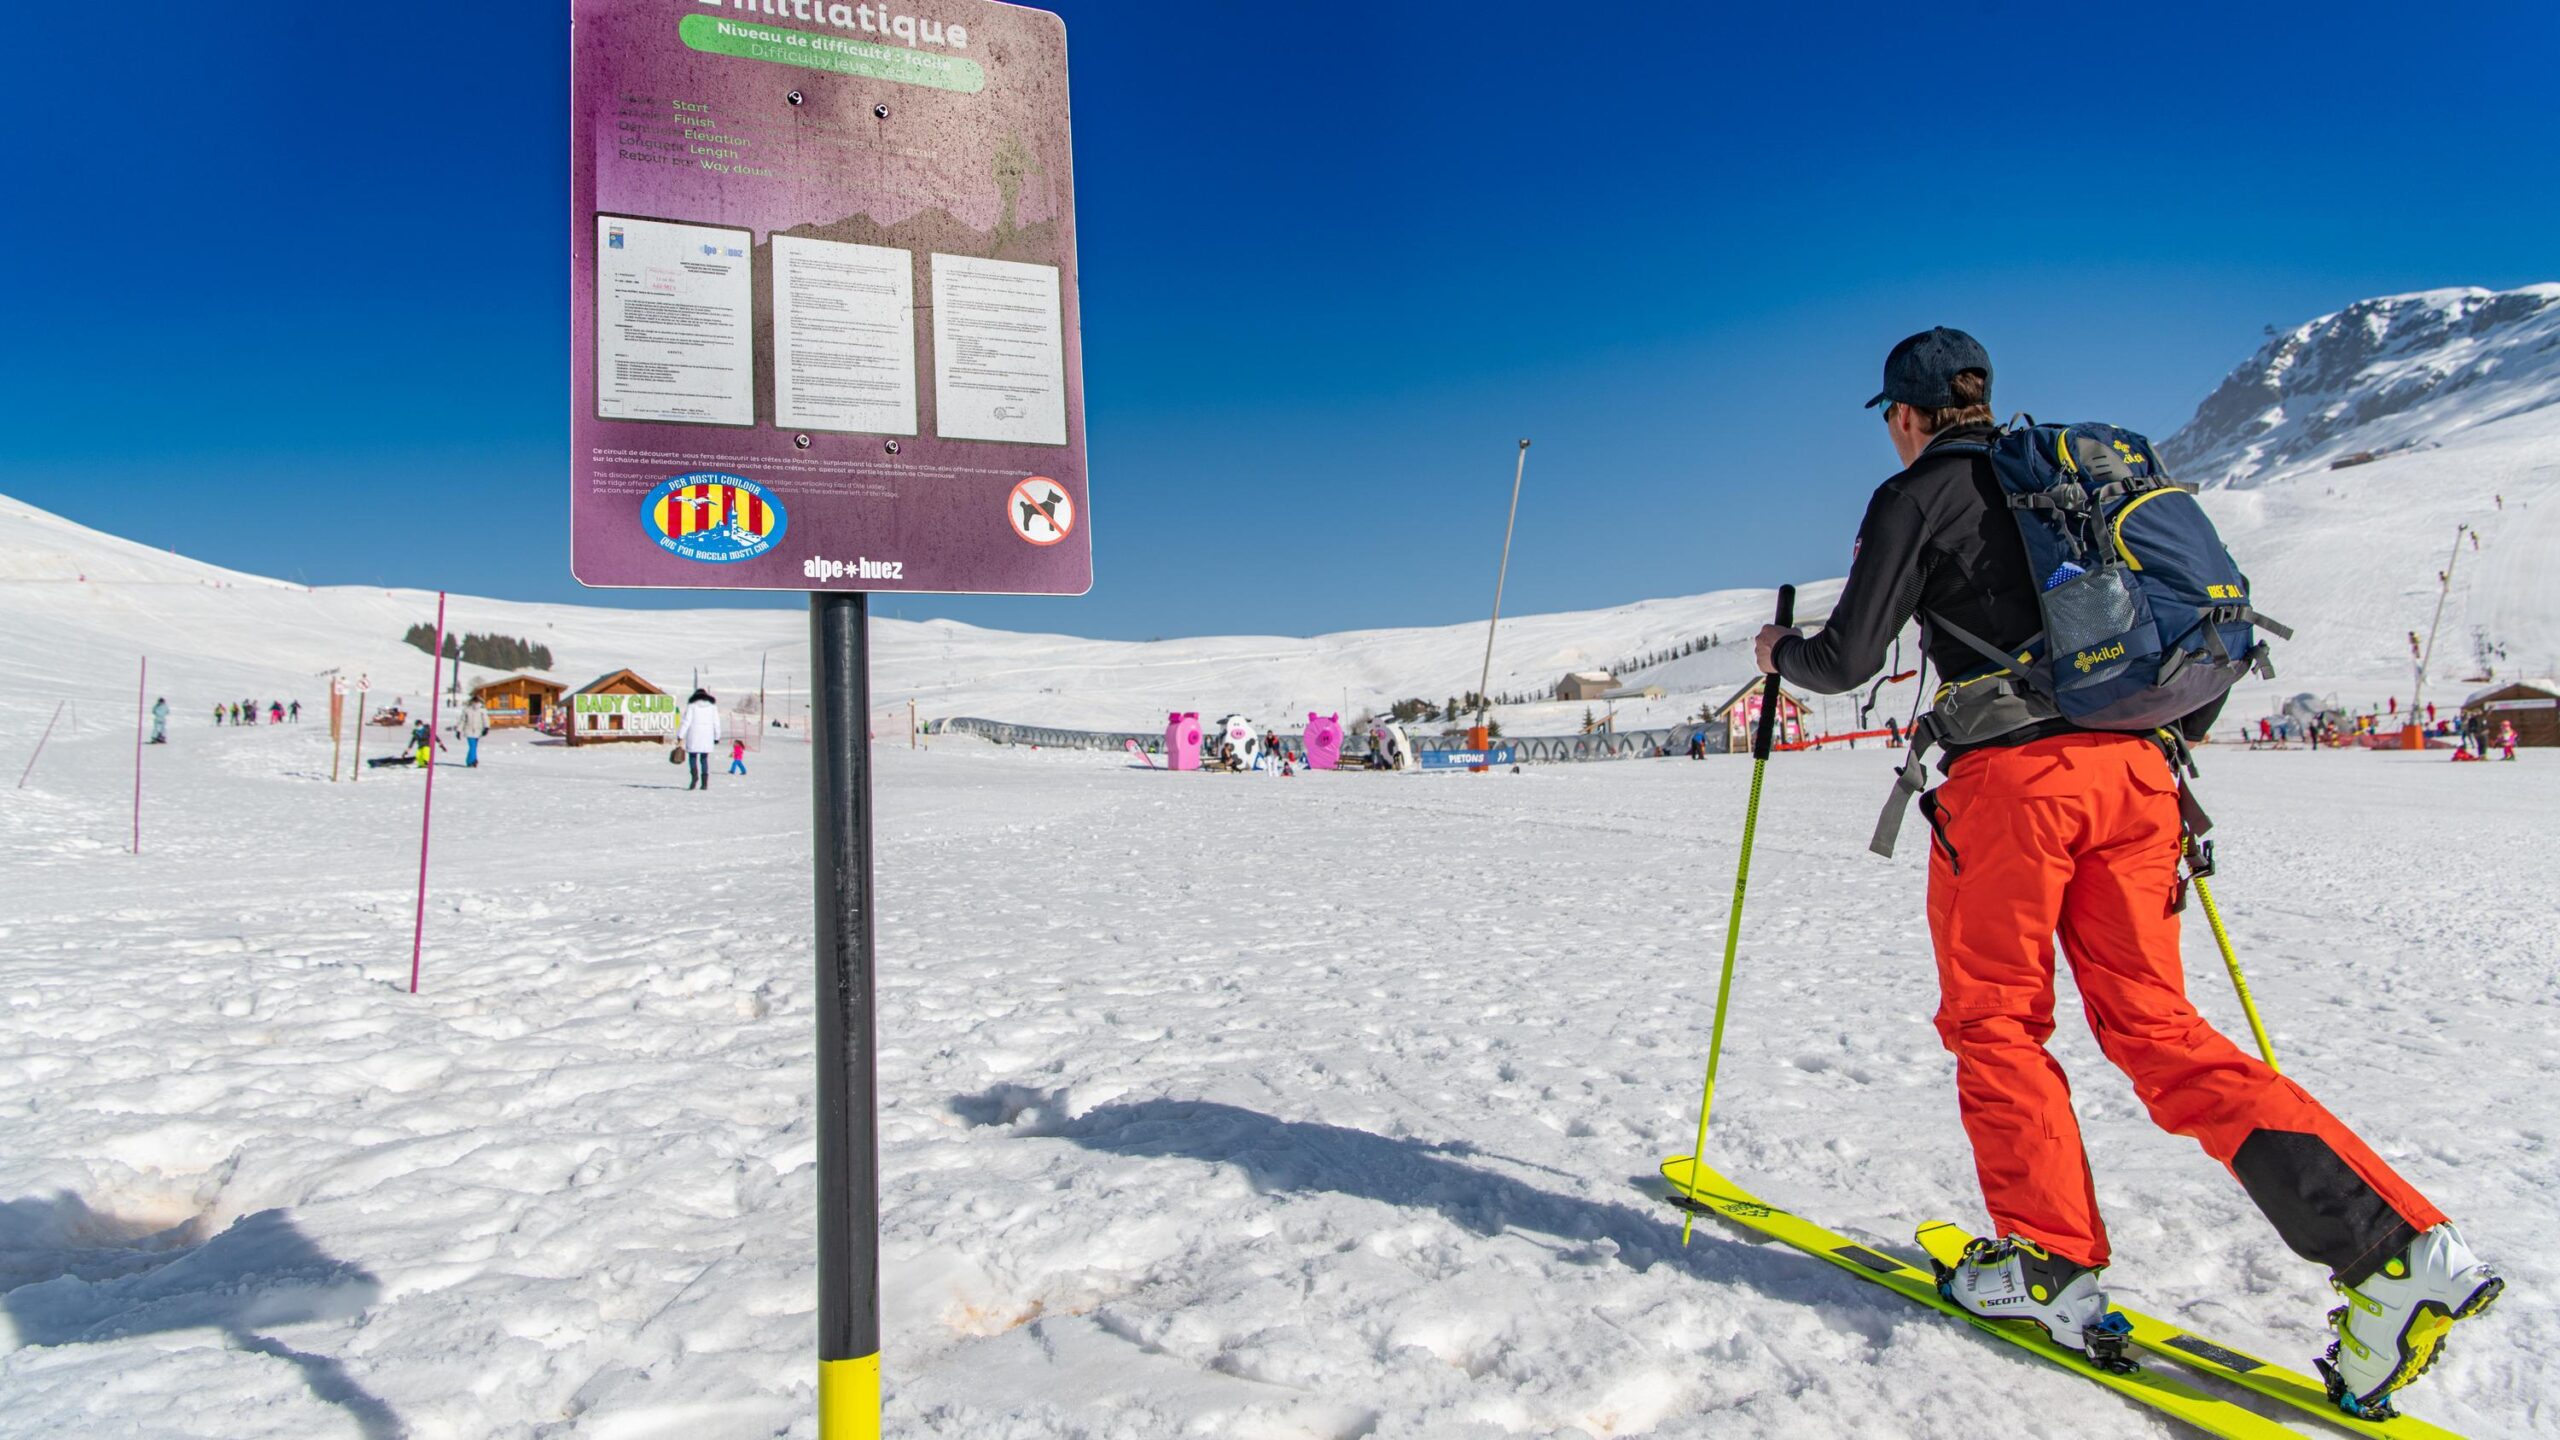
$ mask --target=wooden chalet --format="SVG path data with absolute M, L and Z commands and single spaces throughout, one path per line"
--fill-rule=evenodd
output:
M 2522 679 L 2476 692 L 2466 698 L 2462 706 L 2466 721 L 2476 714 L 2485 722 L 2490 746 L 2496 747 L 2502 724 L 2513 723 L 2519 746 L 2560 746 L 2560 682 L 2546 678 Z
M 491 728 L 538 726 L 559 710 L 567 687 L 563 682 L 532 672 L 522 672 L 474 686 L 471 693 L 486 708 Z
M 1751 751 L 1753 735 L 1761 710 L 1766 676 L 1750 680 L 1712 712 L 1711 718 L 1726 723 L 1728 753 L 1747 754 Z M 1773 742 L 1780 745 L 1797 743 L 1805 739 L 1804 722 L 1807 707 L 1803 699 L 1782 689 L 1779 693 Z

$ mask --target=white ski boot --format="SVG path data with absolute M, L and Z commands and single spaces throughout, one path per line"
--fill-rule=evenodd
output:
M 2332 1278 L 2333 1287 L 2349 1302 L 2328 1316 L 2336 1338 L 2317 1365 L 2333 1402 L 2346 1414 L 2363 1419 L 2386 1419 L 2397 1413 L 2389 1397 L 2419 1377 L 2441 1353 L 2443 1337 L 2454 1323 L 2483 1312 L 2502 1292 L 2505 1282 L 2476 1257 L 2451 1223 L 2430 1228 L 2375 1273 L 2353 1287 Z
M 2137 1368 L 2126 1354 L 2130 1323 L 2111 1309 L 2099 1281 L 2100 1271 L 2053 1255 L 2022 1236 L 1997 1240 L 1971 1239 L 1953 1264 L 1937 1263 L 1940 1294 L 1967 1312 L 1991 1320 L 2033 1320 L 2059 1345 L 2082 1351 L 2099 1368 L 2123 1373 Z

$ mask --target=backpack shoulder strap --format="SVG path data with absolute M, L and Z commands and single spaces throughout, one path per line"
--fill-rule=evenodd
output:
M 2055 698 L 2050 687 L 2043 678 L 2035 674 L 2032 666 L 2023 665 L 2016 656 L 2005 653 L 1971 632 L 1935 612 L 1924 612 L 1923 617 L 1927 622 L 1990 661 L 1999 669 L 2011 672 L 2026 686 L 2048 700 Z M 2040 630 L 2019 648 L 2029 649 L 2044 636 Z

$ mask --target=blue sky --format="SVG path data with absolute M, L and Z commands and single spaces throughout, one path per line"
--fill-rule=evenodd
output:
M 2262 335 L 2373 293 L 2560 279 L 2559 108 L 2536 61 L 2560 42 L 2560 6 L 2049 7 L 1955 0 L 1932 16 L 1909 7 L 1455 5 L 1069 4 L 1097 587 L 1084 599 L 885 598 L 882 612 L 1125 638 L 1463 621 L 1487 605 L 1517 438 L 1534 438 L 1506 610 L 1542 611 L 1839 574 L 1858 511 L 1892 457 L 1864 401 L 1891 341 L 1934 323 L 1970 328 L 1994 353 L 1998 406 L 2169 432 Z M 394 583 L 519 598 L 702 604 L 703 593 L 583 592 L 566 570 L 566 8 L 539 4 L 209 6 L 154 0 L 134 6 L 33 6 L 12 21 L 17 143 L 4 206 L 19 266 L 0 358 L 0 489 L 87 523 L 224 564 L 321 583 Z

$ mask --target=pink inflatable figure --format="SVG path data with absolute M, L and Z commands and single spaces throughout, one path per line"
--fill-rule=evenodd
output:
M 1303 745 L 1309 768 L 1328 771 L 1336 768 L 1342 751 L 1343 731 L 1339 715 L 1320 715 L 1309 712 L 1303 738 Z
M 1169 714 L 1165 735 L 1165 754 L 1169 769 L 1180 771 L 1195 771 L 1199 769 L 1202 744 L 1202 732 L 1198 714 L 1194 712 L 1174 712 Z

